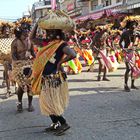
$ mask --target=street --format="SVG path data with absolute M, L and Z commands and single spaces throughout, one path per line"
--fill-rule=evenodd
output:
M 1 87 L 2 79 L 2 71 L 4 67 L 0 66 L 0 140 L 63 140 L 140 140 L 140 90 L 133 90 L 130 92 L 124 92 L 123 88 L 124 84 L 123 83 L 125 69 L 124 64 L 121 64 L 118 70 L 114 72 L 108 73 L 108 77 L 111 81 L 97 81 L 97 71 L 98 65 L 95 65 L 95 72 L 86 72 L 87 68 L 86 66 L 81 74 L 75 75 L 68 75 L 69 88 L 70 94 L 70 101 L 69 106 L 65 112 L 64 116 L 71 127 L 63 136 L 55 136 L 51 133 L 44 133 L 43 130 L 51 123 L 50 118 L 41 115 L 38 103 L 38 96 L 34 96 L 33 104 L 35 108 L 35 112 L 27 112 L 27 96 L 25 92 L 24 96 L 23 105 L 24 109 L 23 113 L 17 113 L 16 108 L 17 96 L 13 93 L 9 98 L 5 98 L 6 88 Z M 136 86 L 140 87 L 140 79 L 136 79 Z M 12 89 L 14 93 L 14 88 L 12 88 Z
M 1 0 L 0 5 L 1 12 L 0 13 L 0 140 L 140 140 L 140 0 L 21 0 Z M 68 96 L 68 89 L 69 87 L 69 92 L 70 98 L 68 107 L 66 108 Z M 67 74 L 62 73 L 62 65 Z M 39 94 L 32 98 L 32 93 Z M 68 87 L 67 89 L 66 77 L 68 77 Z M 131 76 L 136 77 L 135 83 Z M 43 114 L 48 116 L 41 115 L 41 110 Z

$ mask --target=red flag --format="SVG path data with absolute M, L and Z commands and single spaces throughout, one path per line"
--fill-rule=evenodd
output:
M 51 6 L 52 10 L 55 10 L 56 8 L 56 0 L 51 0 Z

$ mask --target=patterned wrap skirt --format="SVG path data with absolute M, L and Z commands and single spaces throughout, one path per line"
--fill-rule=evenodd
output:
M 107 58 L 108 55 L 106 47 L 102 47 L 104 48 L 100 49 L 100 53 L 101 51 Z M 102 58 L 102 55 L 99 53 L 97 57 L 97 59 L 99 59 L 100 60 L 102 65 L 104 65 L 104 62 Z
M 33 62 L 32 60 L 17 60 L 19 61 L 15 61 L 12 65 L 12 76 L 13 78 L 17 83 L 20 87 L 23 87 L 27 85 L 30 85 L 30 80 L 29 78 L 31 74 L 32 70 L 31 71 Z
M 39 100 L 41 112 L 42 114 L 47 116 L 54 115 L 58 115 L 56 116 L 62 115 L 64 111 L 68 105 L 69 100 L 68 87 L 67 78 L 65 73 L 56 73 L 58 74 L 54 74 L 48 75 L 42 78 L 42 86 L 41 93 L 39 97 Z
M 125 59 L 123 60 L 127 63 L 128 61 L 128 64 L 131 60 L 132 63 L 135 63 L 136 60 L 135 53 L 136 55 L 135 50 L 127 49 L 125 55 Z

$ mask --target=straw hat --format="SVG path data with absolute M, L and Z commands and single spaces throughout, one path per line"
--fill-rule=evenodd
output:
M 66 31 L 70 31 L 74 29 L 75 28 L 75 24 L 73 20 L 66 14 L 63 12 L 59 10 L 55 10 L 55 11 L 50 10 L 45 17 L 41 18 L 38 22 L 38 26 L 43 29 L 60 29 Z

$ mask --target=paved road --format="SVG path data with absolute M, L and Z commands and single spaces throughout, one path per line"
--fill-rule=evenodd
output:
M 57 137 L 52 134 L 47 134 L 43 132 L 44 128 L 51 123 L 50 119 L 45 117 L 41 115 L 38 104 L 38 98 L 36 95 L 34 98 L 33 103 L 35 107 L 35 111 L 33 113 L 29 113 L 26 108 L 27 108 L 27 97 L 24 93 L 24 109 L 23 113 L 16 113 L 16 102 L 17 100 L 16 95 L 13 94 L 9 99 L 5 99 L 5 94 L 6 89 L 0 86 L 0 140 L 63 140 L 140 140 L 140 90 L 133 90 L 128 93 L 123 91 L 123 83 L 124 65 L 121 65 L 117 71 L 108 74 L 109 82 L 104 81 L 96 82 L 97 76 L 97 72 L 91 72 L 87 73 L 85 68 L 81 74 L 77 75 L 69 75 L 69 89 L 71 97 L 69 106 L 64 115 L 67 119 L 68 123 L 71 125 L 71 129 L 64 135 L 60 137 Z M 2 67 L 0 67 L 0 84 L 1 86 L 2 74 Z M 140 89 L 140 79 L 136 80 L 136 84 Z

